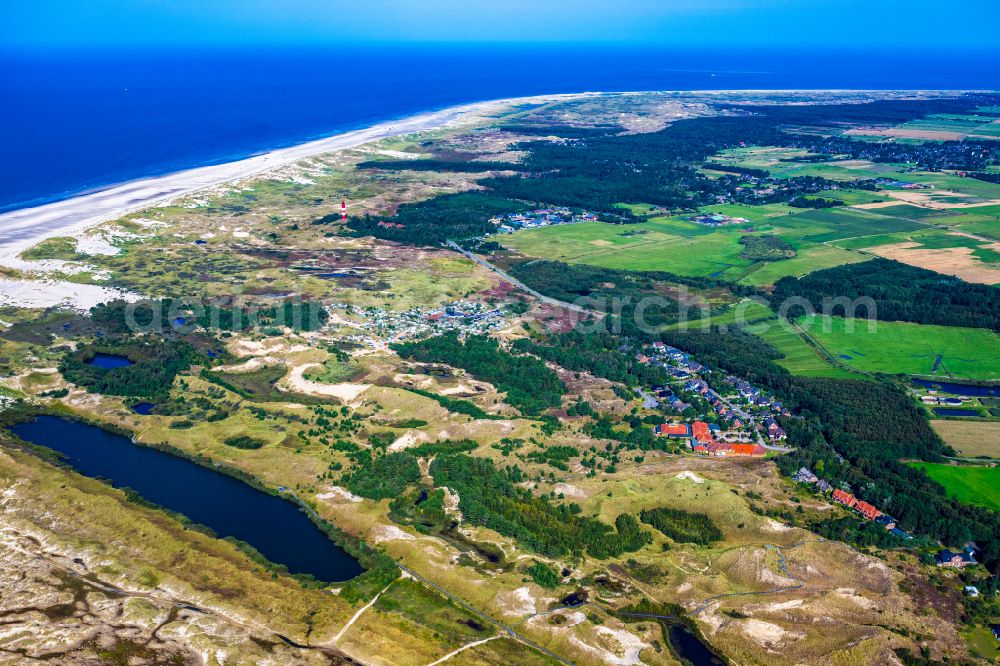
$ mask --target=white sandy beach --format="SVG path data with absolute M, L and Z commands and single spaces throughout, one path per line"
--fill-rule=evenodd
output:
M 574 98 L 588 93 L 503 99 L 462 105 L 375 125 L 228 163 L 196 168 L 150 178 L 128 182 L 95 192 L 36 207 L 22 209 L 0 214 L 0 265 L 10 265 L 19 253 L 45 239 L 54 236 L 76 236 L 91 226 L 210 187 L 273 170 L 313 156 L 351 148 L 382 139 L 442 128 L 469 121 L 511 105 Z

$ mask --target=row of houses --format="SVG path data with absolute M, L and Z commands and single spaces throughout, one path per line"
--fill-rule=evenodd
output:
M 497 226 L 498 231 L 508 233 L 521 229 L 540 227 L 554 225 L 593 221 L 597 221 L 597 215 L 591 212 L 583 211 L 575 213 L 568 208 L 541 208 L 518 213 L 490 217 L 490 222 Z
M 813 484 L 822 492 L 832 491 L 832 498 L 839 503 L 855 511 L 867 519 L 878 523 L 895 535 L 905 539 L 913 539 L 911 535 L 898 528 L 896 519 L 889 515 L 882 512 L 875 506 L 855 497 L 850 493 L 841 489 L 832 488 L 828 482 L 819 478 L 809 469 L 802 467 L 793 477 L 794 481 Z M 975 554 L 978 549 L 974 543 L 967 543 L 963 550 L 957 551 L 942 549 L 935 556 L 935 562 L 938 566 L 958 568 L 976 564 Z
M 841 489 L 833 489 L 832 498 L 839 503 L 855 511 L 867 519 L 876 522 L 895 535 L 904 539 L 912 539 L 911 535 L 898 528 L 896 519 L 889 515 L 885 514 L 872 504 L 858 499 L 851 494 Z
M 766 456 L 766 450 L 762 445 L 738 441 L 729 441 L 717 439 L 722 429 L 717 425 L 698 420 L 691 423 L 664 423 L 654 427 L 654 435 L 686 440 L 687 445 L 693 452 L 718 457 L 730 455 L 745 456 Z

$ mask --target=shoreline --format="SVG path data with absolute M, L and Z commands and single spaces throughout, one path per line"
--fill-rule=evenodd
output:
M 228 162 L 197 167 L 124 182 L 39 205 L 0 213 L 0 267 L 16 268 L 19 254 L 47 238 L 78 235 L 94 226 L 213 187 L 266 173 L 311 157 L 354 148 L 383 139 L 444 128 L 465 120 L 472 122 L 492 111 L 519 104 L 542 103 L 608 95 L 636 95 L 656 93 L 681 93 L 711 96 L 738 93 L 752 94 L 775 93 L 887 93 L 941 96 L 963 94 L 968 90 L 765 89 L 625 91 L 585 91 L 573 93 L 556 93 L 478 101 L 410 115 L 247 157 Z
M 218 185 L 263 174 L 310 157 L 354 148 L 383 139 L 445 128 L 467 119 L 472 120 L 493 110 L 518 104 L 573 99 L 603 93 L 582 92 L 507 98 L 468 103 L 381 122 L 372 125 L 229 162 L 192 168 L 161 175 L 124 182 L 91 192 L 36 206 L 0 213 L 0 265 L 5 265 L 23 251 L 48 238 L 78 235 L 93 226 Z

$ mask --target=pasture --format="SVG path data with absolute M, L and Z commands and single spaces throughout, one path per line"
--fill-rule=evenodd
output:
M 1000 509 L 1000 467 L 972 466 L 963 466 L 935 463 L 914 462 L 912 466 L 923 470 L 935 481 L 944 486 L 948 495 L 963 503 L 985 507 L 996 511 Z
M 779 350 L 785 357 L 775 361 L 794 375 L 846 379 L 865 379 L 864 375 L 858 374 L 832 364 L 825 359 L 820 352 L 808 343 L 786 324 L 782 325 L 777 319 L 747 327 L 748 331 L 758 336 Z
M 747 225 L 737 224 L 712 228 L 689 221 L 687 215 L 655 218 L 638 224 L 616 225 L 598 222 L 545 227 L 518 231 L 498 239 L 502 244 L 525 255 L 617 269 L 666 271 L 687 276 L 716 277 L 752 285 L 767 286 L 787 275 L 803 275 L 816 270 L 867 260 L 866 255 L 825 243 L 834 240 L 863 236 L 925 230 L 926 226 L 906 218 L 889 216 L 858 209 L 815 210 L 801 211 L 782 204 L 747 206 L 730 204 L 703 207 L 701 212 L 721 214 L 748 219 L 753 232 L 747 231 Z M 739 257 L 744 248 L 738 240 L 749 233 L 774 233 L 790 243 L 797 253 L 795 258 L 771 262 L 756 262 Z
M 812 316 L 798 320 L 807 333 L 831 355 L 847 366 L 861 371 L 891 374 L 905 374 L 986 380 L 1000 378 L 1000 336 L 986 329 L 980 329 L 895 322 L 877 321 L 871 330 L 866 320 L 850 320 L 839 317 Z
M 994 421 L 948 420 L 932 420 L 931 425 L 944 441 L 951 446 L 964 457 L 979 457 L 1000 458 L 1000 422 Z

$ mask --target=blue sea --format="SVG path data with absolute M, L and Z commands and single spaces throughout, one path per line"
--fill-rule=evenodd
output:
M 908 53 L 810 52 L 736 52 L 707 45 L 701 50 L 656 50 L 579 44 L 567 46 L 507 45 L 335 48 L 310 51 L 215 51 L 22 54 L 0 53 L 0 211 L 36 205 L 125 181 L 202 165 L 220 163 L 387 120 L 460 103 L 513 96 L 586 91 L 733 89 L 1000 89 L 1000 56 L 996 54 L 937 55 Z

